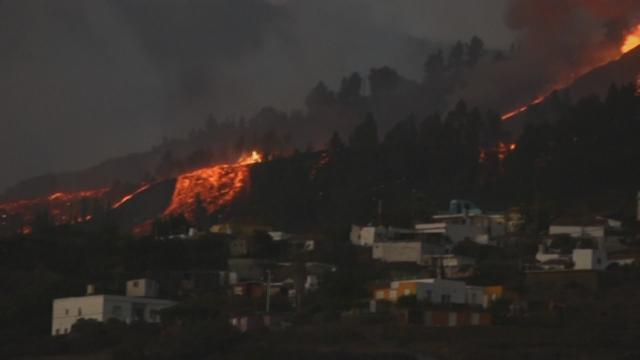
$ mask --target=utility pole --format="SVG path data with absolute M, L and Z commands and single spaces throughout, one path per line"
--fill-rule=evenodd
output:
M 266 313 L 269 314 L 270 312 L 270 306 L 271 286 L 271 270 L 267 270 L 267 288 L 266 295 L 267 293 L 266 304 Z

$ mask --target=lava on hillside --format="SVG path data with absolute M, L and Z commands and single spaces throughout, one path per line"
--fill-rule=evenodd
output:
M 593 64 L 582 69 L 576 69 L 576 71 L 557 83 L 542 94 L 538 96 L 528 104 L 524 105 L 505 113 L 501 117 L 502 121 L 507 121 L 523 113 L 533 106 L 541 103 L 550 95 L 554 92 L 570 85 L 574 80 L 596 68 L 618 59 L 625 54 L 626 54 L 640 46 L 640 24 L 626 35 L 619 49 L 619 53 L 603 62 Z
M 164 212 L 164 218 L 183 214 L 188 220 L 193 221 L 198 201 L 205 208 L 207 212 L 211 213 L 223 206 L 227 205 L 249 184 L 249 167 L 256 163 L 262 162 L 262 155 L 255 150 L 249 154 L 241 156 L 236 163 L 217 165 L 193 171 L 182 175 L 177 178 L 175 188 L 170 205 Z
M 62 224 L 86 222 L 93 218 L 92 209 L 92 202 L 96 201 L 101 202 L 105 201 L 105 195 L 109 192 L 110 188 L 102 188 L 102 189 L 78 191 L 79 192 L 57 192 L 48 196 L 32 199 L 3 203 L 0 204 L 0 212 L 5 217 L 9 215 L 20 216 L 22 221 L 27 224 L 31 223 L 37 213 L 47 211 L 53 224 L 58 225 Z

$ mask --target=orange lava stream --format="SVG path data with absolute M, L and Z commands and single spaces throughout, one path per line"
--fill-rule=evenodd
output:
M 111 189 L 107 188 L 102 189 L 81 191 L 69 193 L 59 192 L 43 197 L 33 199 L 10 202 L 0 204 L 0 212 L 5 212 L 11 214 L 19 214 L 24 217 L 24 220 L 29 221 L 33 219 L 34 213 L 45 208 L 49 210 L 52 219 L 55 224 L 60 224 L 72 222 L 82 222 L 91 220 L 93 216 L 89 215 L 80 216 L 76 213 L 80 212 L 78 203 L 84 199 L 88 199 L 101 198 Z
M 152 184 L 146 184 L 132 193 L 125 196 L 120 200 L 113 205 L 111 209 L 115 209 L 121 206 L 137 195 L 143 192 L 148 189 L 151 185 Z
M 595 64 L 579 74 L 573 76 L 569 79 L 558 84 L 544 94 L 539 96 L 533 101 L 527 105 L 522 106 L 516 109 L 503 114 L 501 117 L 501 121 L 507 121 L 528 110 L 530 107 L 538 104 L 545 100 L 550 94 L 557 90 L 565 87 L 571 84 L 575 78 L 611 61 L 613 61 L 632 50 L 640 46 L 640 24 L 634 28 L 634 30 L 627 35 L 620 48 L 620 52 L 618 56 L 610 59 L 603 63 Z
M 196 202 L 198 197 L 206 210 L 210 213 L 231 202 L 247 185 L 249 181 L 249 166 L 262 161 L 262 156 L 254 150 L 251 154 L 241 157 L 235 164 L 223 164 L 201 169 L 179 176 L 176 182 L 174 193 L 170 204 L 163 214 L 164 217 L 175 216 L 183 213 L 188 220 L 193 221 L 195 214 Z
M 640 25 L 638 25 L 634 30 L 632 33 L 628 34 L 620 50 L 621 50 L 622 55 L 634 49 L 639 46 L 640 46 Z

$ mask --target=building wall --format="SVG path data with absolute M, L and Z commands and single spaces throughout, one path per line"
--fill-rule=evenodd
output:
M 607 257 L 605 252 L 599 250 L 589 249 L 574 249 L 573 252 L 572 257 L 574 264 L 574 270 L 604 270 L 608 265 Z
M 372 246 L 378 238 L 380 234 L 380 230 L 378 228 L 371 226 L 367 226 L 369 227 L 365 227 L 361 228 L 359 245 L 364 246 Z
M 549 235 L 560 235 L 564 234 L 576 238 L 580 237 L 605 238 L 605 226 L 576 226 L 554 225 L 549 226 Z
M 134 280 L 127 281 L 126 286 L 126 292 L 127 296 L 134 297 L 157 297 L 159 288 L 158 284 L 156 281 L 149 279 L 136 279 Z
M 387 262 L 402 262 L 421 263 L 423 248 L 421 242 L 382 242 L 373 244 L 373 258 Z
M 489 306 L 489 301 L 487 296 L 485 293 L 485 288 L 478 286 L 467 286 L 466 290 L 466 304 L 479 307 L 486 308 Z
M 353 225 L 351 230 L 350 239 L 352 244 L 358 246 L 372 246 L 376 239 L 376 228 L 372 226 L 366 226 L 362 227 Z
M 73 324 L 80 319 L 94 319 L 100 322 L 104 320 L 103 312 L 104 296 L 100 295 L 94 296 L 78 297 L 57 299 L 53 300 L 52 318 L 52 335 L 62 335 L 70 332 Z
M 228 259 L 228 269 L 229 271 L 237 274 L 237 280 L 243 281 L 252 280 L 263 280 L 265 276 L 265 271 L 267 267 L 271 262 L 266 260 L 256 259 L 236 258 L 238 259 Z
M 466 304 L 466 286 L 465 282 L 440 279 L 430 279 L 428 280 L 420 280 L 416 281 L 417 284 L 416 295 L 419 301 L 428 301 L 434 304 L 441 304 L 445 303 L 458 304 Z
M 70 332 L 73 324 L 80 319 L 93 319 L 99 321 L 104 321 L 114 318 L 128 323 L 134 321 L 141 321 L 153 323 L 159 322 L 160 318 L 158 312 L 163 309 L 167 308 L 177 303 L 168 300 L 110 295 L 95 295 L 91 296 L 56 299 L 53 302 L 52 327 L 52 335 L 61 335 Z
M 391 285 L 391 290 L 395 290 L 398 298 L 409 296 L 417 296 L 417 283 L 414 281 L 408 281 L 406 282 L 393 282 Z

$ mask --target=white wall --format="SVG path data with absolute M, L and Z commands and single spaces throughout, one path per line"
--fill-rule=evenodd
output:
M 159 288 L 158 284 L 156 281 L 149 279 L 137 279 L 133 280 L 127 281 L 126 286 L 126 295 L 132 297 L 157 297 Z
M 441 304 L 445 300 L 453 304 L 466 304 L 466 286 L 465 282 L 440 279 L 430 279 L 426 280 L 417 280 L 417 287 L 416 291 L 418 300 L 427 300 L 434 304 Z M 449 299 L 444 299 L 443 296 L 445 296 Z
M 104 296 L 99 295 L 94 296 L 78 297 L 58 299 L 53 300 L 52 321 L 52 335 L 61 335 L 70 332 L 73 324 L 80 319 L 94 319 L 98 321 L 104 321 L 103 308 Z
M 575 264 L 574 269 L 577 270 L 604 270 L 608 265 L 607 257 L 606 252 L 596 249 L 574 249 L 572 256 L 574 264 Z
M 52 325 L 52 335 L 61 335 L 71 331 L 71 326 L 77 321 L 81 319 L 93 319 L 99 321 L 104 321 L 113 318 L 126 322 L 133 321 L 133 311 L 134 305 L 143 309 L 143 321 L 148 322 L 159 322 L 160 318 L 154 314 L 158 311 L 177 304 L 169 300 L 119 296 L 111 295 L 96 295 L 91 296 L 69 298 L 55 299 L 53 302 Z

